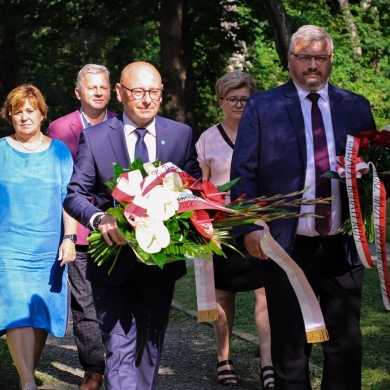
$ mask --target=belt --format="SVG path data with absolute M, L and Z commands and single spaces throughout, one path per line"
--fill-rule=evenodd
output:
M 314 236 L 296 235 L 296 240 L 297 240 L 306 241 L 304 240 L 311 241 L 315 240 L 318 241 L 333 241 L 338 240 L 341 238 L 342 234 L 341 233 L 339 234 L 323 236 Z
M 89 248 L 89 246 L 87 245 L 82 245 L 76 244 L 75 247 L 76 251 L 79 252 L 88 252 Z

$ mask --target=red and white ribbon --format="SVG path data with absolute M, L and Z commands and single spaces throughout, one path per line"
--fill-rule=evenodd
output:
M 306 337 L 308 343 L 317 343 L 327 341 L 329 338 L 328 334 L 318 300 L 300 267 L 296 263 L 273 238 L 269 231 L 268 225 L 262 220 L 258 219 L 255 223 L 263 227 L 260 243 L 265 254 L 274 261 L 285 271 L 298 299 L 302 314 L 305 326 Z M 194 263 L 198 312 L 198 322 L 209 321 L 214 321 L 218 319 L 216 307 L 213 266 L 211 259 L 194 259 Z
M 329 338 L 320 306 L 318 300 L 306 278 L 302 270 L 296 263 L 273 238 L 270 233 L 267 224 L 260 219 L 255 222 L 263 228 L 260 240 L 261 248 L 268 257 L 275 262 L 285 271 L 298 299 L 303 317 L 305 327 L 307 342 L 310 343 L 326 342 Z
M 356 176 L 357 178 L 361 178 L 363 174 L 365 174 L 369 172 L 369 167 L 365 161 L 361 158 L 357 156 L 356 165 Z M 339 156 L 335 158 L 337 162 L 336 169 L 337 172 L 341 178 L 345 178 L 345 157 L 343 156 Z
M 377 253 L 377 264 L 375 265 L 371 257 L 369 246 L 364 227 L 359 198 L 357 181 L 358 177 L 358 165 L 359 161 L 358 154 L 360 139 L 348 135 L 347 139 L 345 161 L 345 174 L 346 186 L 348 194 L 351 221 L 353 236 L 360 259 L 366 268 L 377 268 L 379 275 L 381 286 L 382 298 L 386 309 L 390 311 L 390 285 L 388 273 L 388 268 L 386 246 L 386 192 L 383 184 L 379 178 L 374 164 L 370 162 L 368 165 L 372 170 L 373 174 L 373 190 L 372 194 L 373 204 L 375 248 Z
M 215 321 L 218 319 L 214 278 L 214 271 L 213 267 L 212 256 L 210 255 L 209 257 L 204 259 L 200 258 L 193 258 L 194 265 L 196 289 L 198 316 L 197 322 L 201 322 Z

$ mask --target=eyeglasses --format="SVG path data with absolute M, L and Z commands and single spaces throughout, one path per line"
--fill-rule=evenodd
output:
M 332 55 L 332 53 L 328 55 L 316 55 L 300 54 L 296 54 L 292 52 L 290 52 L 290 54 L 296 57 L 299 62 L 304 63 L 310 63 L 312 58 L 314 58 L 317 63 L 322 64 L 329 60 Z
M 128 88 L 122 84 L 120 84 L 123 88 L 130 92 L 132 97 L 136 100 L 138 100 L 143 99 L 147 92 L 149 95 L 150 99 L 155 100 L 160 100 L 160 99 L 162 95 L 162 89 L 157 89 L 145 90 L 141 88 L 136 88 L 132 89 Z
M 244 106 L 245 106 L 248 99 L 248 97 L 243 97 L 239 99 L 236 97 L 228 97 L 230 98 L 226 98 L 227 104 L 230 106 L 236 106 L 239 101 L 241 105 Z

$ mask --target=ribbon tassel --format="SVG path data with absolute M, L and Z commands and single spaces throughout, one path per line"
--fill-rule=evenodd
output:
M 324 342 L 329 340 L 329 336 L 327 330 L 325 329 L 318 329 L 320 330 L 308 331 L 306 332 L 307 342 L 310 343 L 319 343 Z
M 209 257 L 204 259 L 194 258 L 194 265 L 196 289 L 198 316 L 197 322 L 204 322 L 215 321 L 218 319 L 216 299 L 214 279 L 214 270 L 211 254 Z
M 255 223 L 263 227 L 260 243 L 263 250 L 266 255 L 280 266 L 286 273 L 298 299 L 304 321 L 307 343 L 314 343 L 323 342 L 329 340 L 329 336 L 325 326 L 324 318 L 317 299 L 301 268 L 296 263 L 274 239 L 271 235 L 267 224 L 259 218 Z

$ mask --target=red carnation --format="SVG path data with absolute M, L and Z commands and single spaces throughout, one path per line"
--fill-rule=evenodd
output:
M 373 141 L 376 135 L 377 131 L 375 130 L 364 130 L 353 136 L 360 139 L 360 143 L 359 150 L 362 154 L 364 151 L 371 141 Z
M 376 132 L 374 140 L 373 138 L 373 143 L 381 147 L 389 147 L 390 145 L 390 132 L 386 131 L 379 131 L 377 132 Z

